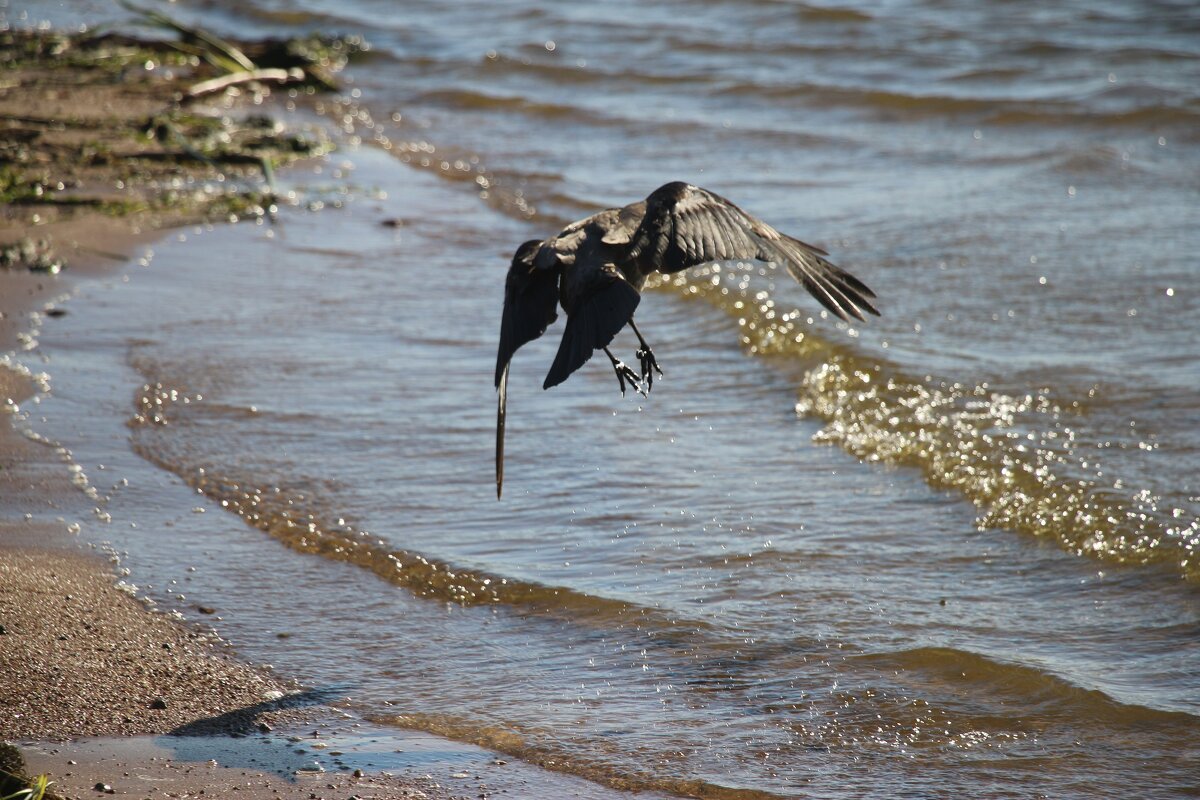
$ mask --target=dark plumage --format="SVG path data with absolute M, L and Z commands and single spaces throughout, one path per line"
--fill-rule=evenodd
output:
M 876 295 L 860 280 L 826 260 L 827 252 L 781 233 L 720 196 L 690 184 L 674 181 L 655 190 L 646 200 L 608 210 L 571 224 L 549 240 L 524 242 L 515 254 L 508 272 L 495 377 L 499 395 L 497 435 L 497 493 L 499 498 L 503 479 L 503 451 L 508 366 L 513 355 L 524 344 L 541 336 L 557 316 L 557 304 L 567 313 L 567 324 L 556 356 L 543 385 L 546 389 L 561 383 L 601 348 L 609 356 L 624 394 L 626 381 L 639 391 L 652 385 L 654 372 L 660 372 L 655 357 L 632 321 L 646 277 L 654 271 L 668 274 L 713 261 L 750 259 L 781 264 L 828 310 L 843 320 L 864 319 L 864 313 L 880 315 L 871 301 Z M 627 323 L 639 338 L 640 375 L 612 355 L 607 346 Z

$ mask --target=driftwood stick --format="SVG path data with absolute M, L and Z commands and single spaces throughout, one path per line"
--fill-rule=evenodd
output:
M 283 83 L 298 82 L 304 80 L 304 71 L 298 68 L 286 69 L 274 68 L 266 68 L 237 72 L 200 82 L 190 87 L 185 94 L 185 99 L 190 100 L 208 94 L 221 91 L 227 88 L 238 84 L 255 81 Z

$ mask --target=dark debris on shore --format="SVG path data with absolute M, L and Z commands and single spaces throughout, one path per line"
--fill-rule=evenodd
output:
M 275 202 L 274 173 L 278 167 L 330 151 L 333 143 L 321 130 L 293 130 L 273 114 L 242 112 L 241 107 L 259 106 L 274 86 L 297 96 L 338 90 L 334 74 L 367 45 L 357 37 L 316 36 L 231 42 L 156 12 L 126 4 L 152 32 L 144 37 L 121 32 L 0 31 L 0 268 L 56 272 L 64 266 L 50 241 L 29 234 L 31 228 L 87 212 L 143 219 L 154 226 L 268 213 Z

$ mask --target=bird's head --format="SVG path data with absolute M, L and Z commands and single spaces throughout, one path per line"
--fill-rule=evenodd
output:
M 530 240 L 521 244 L 516 251 L 512 260 L 512 266 L 515 267 L 519 265 L 532 266 L 535 257 L 542 244 L 541 240 Z

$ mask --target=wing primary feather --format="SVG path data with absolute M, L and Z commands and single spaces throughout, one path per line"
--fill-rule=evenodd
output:
M 813 268 L 803 264 L 801 267 L 812 282 L 820 286 L 823 295 L 829 297 L 837 307 L 836 313 L 845 321 L 849 322 L 851 317 L 863 322 L 864 316 L 855 303 L 830 280 L 819 268 Z
M 846 284 L 862 296 L 872 298 L 876 298 L 876 294 L 860 280 L 850 273 L 830 264 L 830 271 Z
M 860 313 L 856 315 L 862 321 L 861 311 L 866 311 L 875 316 L 881 316 L 880 312 L 870 301 L 867 296 L 874 297 L 873 293 L 863 284 L 848 273 L 821 259 L 819 263 L 819 269 L 830 285 L 845 297 Z
M 819 301 L 828 308 L 824 298 L 831 300 L 837 307 L 835 313 L 846 322 L 851 317 L 864 321 L 863 308 L 878 316 L 878 312 L 868 300 L 842 277 L 850 275 L 833 265 L 798 241 L 786 236 L 777 248 L 786 258 L 787 269 L 809 289 Z M 812 292 L 811 286 L 799 277 L 802 273 L 812 284 L 820 287 L 821 293 Z
M 849 321 L 848 316 L 824 287 L 812 278 L 809 274 L 802 272 L 798 275 L 794 275 L 809 293 L 823 306 L 836 316 L 845 321 Z
M 873 297 L 869 289 L 865 292 L 859 290 L 858 287 L 863 285 L 859 282 L 855 282 L 858 286 L 849 283 L 836 273 L 831 273 L 831 278 L 837 287 L 851 299 L 860 309 L 865 310 L 875 316 L 882 316 L 877 308 L 872 304 L 868 298 L 868 294 Z

